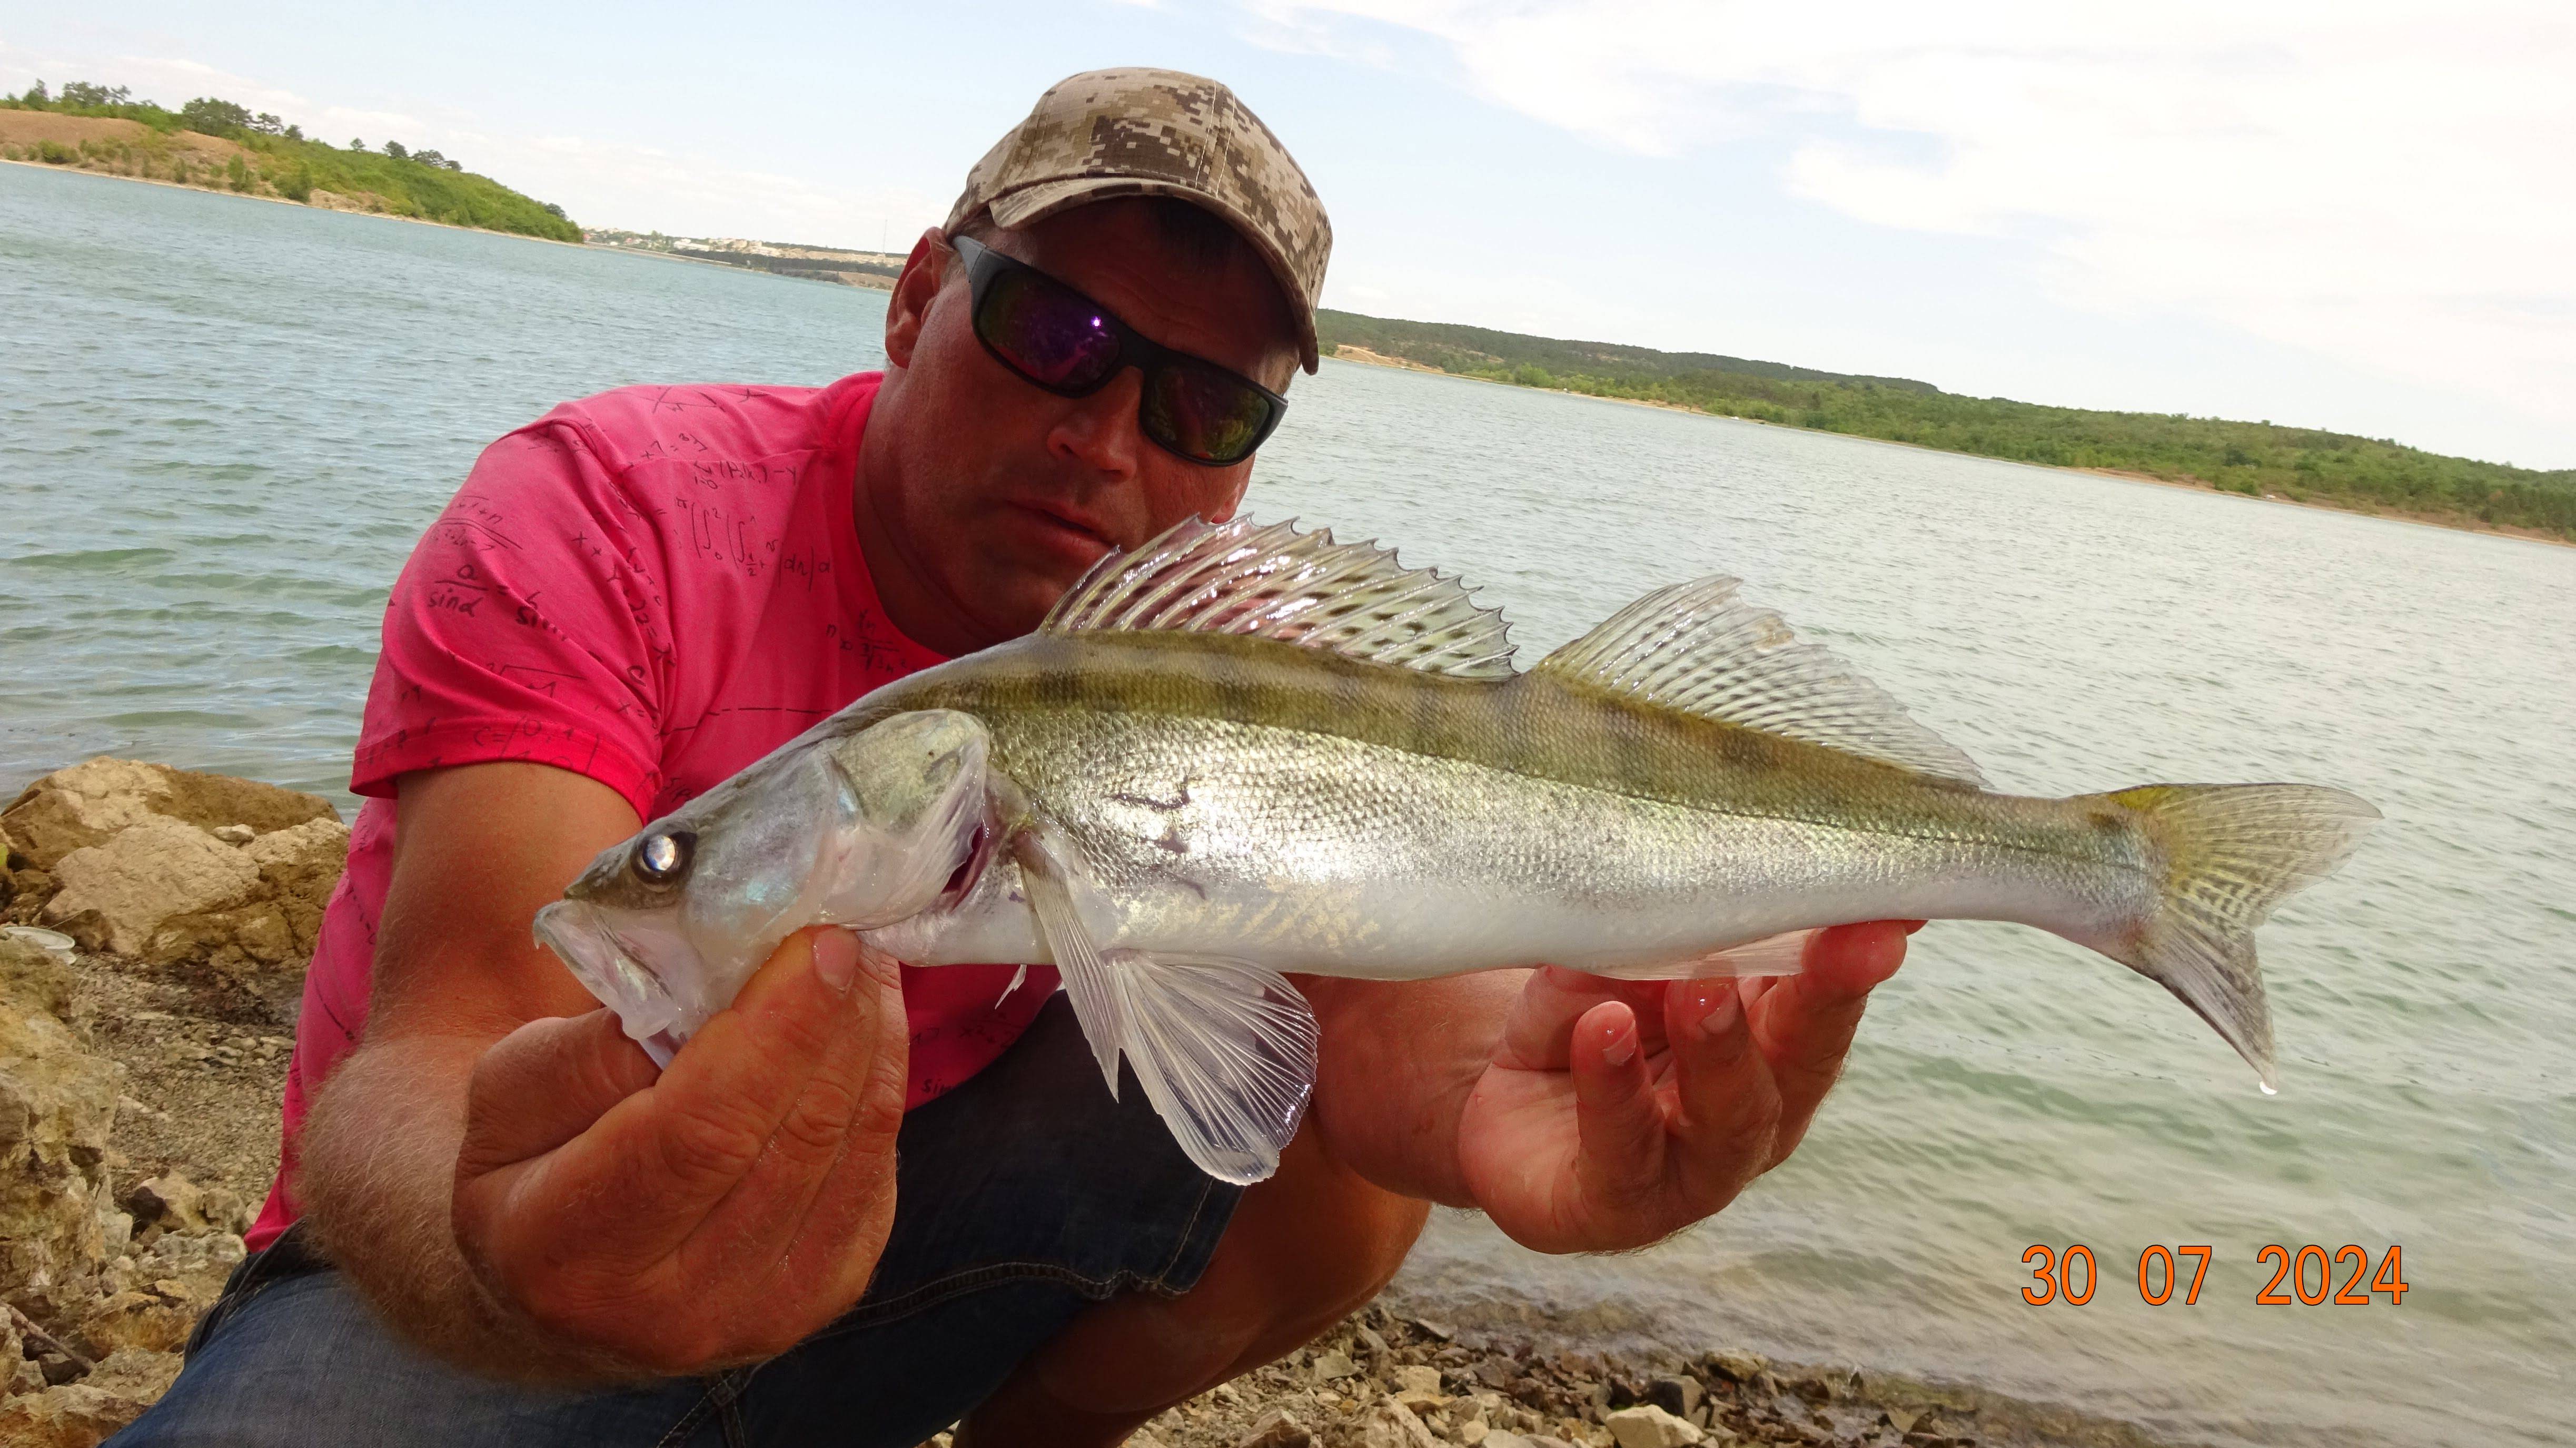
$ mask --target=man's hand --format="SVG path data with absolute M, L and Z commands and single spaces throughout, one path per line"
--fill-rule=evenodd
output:
M 1649 1244 L 1719 1210 L 1793 1150 L 1840 1070 L 1871 989 L 1891 976 L 1903 958 L 1908 925 L 1884 922 L 1822 931 L 1808 942 L 1801 973 L 1786 977 L 1655 982 L 1614 981 L 1551 967 L 1534 973 L 1511 1008 L 1489 1065 L 1466 1102 L 1457 1134 L 1460 1168 L 1472 1197 L 1504 1232 L 1533 1249 L 1556 1252 L 1631 1248 Z
M 661 1074 L 555 958 L 531 941 L 529 919 L 600 851 L 638 829 L 636 811 L 602 783 L 538 764 L 488 763 L 403 776 L 391 880 L 377 937 L 372 1000 L 363 1041 L 330 1072 L 305 1123 L 294 1185 L 319 1244 L 395 1329 L 447 1360 L 497 1377 L 586 1384 L 702 1369 L 784 1348 L 858 1299 L 888 1230 L 909 1043 L 895 966 L 838 932 L 790 937 L 727 1012 L 718 1013 Z M 319 1030 L 341 1019 L 326 998 L 307 1026 Z
M 493 1046 L 474 1067 L 455 1177 L 453 1225 L 465 1258 L 500 1313 L 521 1315 L 549 1337 L 596 1353 L 612 1375 L 620 1364 L 670 1376 L 771 1357 L 828 1323 L 862 1295 L 893 1219 L 895 1138 L 903 1117 L 908 1043 L 897 964 L 828 927 L 791 936 L 727 1010 L 712 1018 L 660 1075 L 607 1011 L 527 1023 Z
M 1323 1025 L 1322 1070 L 1311 1123 L 1337 1158 L 1387 1189 L 1481 1211 L 1523 1245 L 1550 1252 L 1627 1249 L 1650 1244 L 1717 1211 L 1794 1148 L 1841 1068 L 1870 991 L 1896 971 L 1915 921 L 1837 926 L 1813 936 L 1795 977 L 1623 983 L 1556 968 L 1410 983 L 1315 981 L 1308 987 Z

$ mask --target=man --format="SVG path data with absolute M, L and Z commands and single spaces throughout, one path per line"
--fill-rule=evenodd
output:
M 1553 969 L 1409 984 L 1301 980 L 1322 1025 L 1320 1076 L 1308 1118 L 1273 1179 L 1239 1191 L 1195 1171 L 1136 1089 L 1105 1093 L 1049 974 L 1003 998 L 1012 965 L 906 973 L 834 929 L 796 935 L 662 1073 L 529 936 L 529 918 L 598 852 L 881 682 L 1026 631 L 1092 562 L 1189 516 L 1230 516 L 1296 367 L 1316 368 L 1313 315 L 1330 239 L 1320 203 L 1275 138 L 1221 85 L 1165 71 L 1103 71 L 1062 82 L 975 169 L 947 225 L 918 242 L 887 308 L 886 371 L 817 389 L 633 388 L 567 406 L 489 448 L 394 590 L 352 786 L 370 797 L 311 972 L 288 1102 L 287 1162 L 234 1283 L 200 1328 L 185 1373 L 125 1443 L 912 1443 L 962 1416 L 965 1444 L 1114 1444 L 1160 1409 L 1294 1349 L 1378 1291 L 1437 1202 L 1481 1209 L 1520 1242 L 1553 1252 L 1642 1247 L 1716 1210 L 1793 1147 L 1839 1067 L 1869 989 L 1902 958 L 1901 925 L 1855 926 L 1817 938 L 1804 974 L 1763 991 L 1723 981 L 1620 985 Z

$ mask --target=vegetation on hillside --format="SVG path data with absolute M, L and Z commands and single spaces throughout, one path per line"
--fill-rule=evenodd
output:
M 2576 470 L 2539 471 L 2431 453 L 2389 441 L 2295 427 L 2180 415 L 2098 411 L 1948 394 L 1922 382 L 1829 373 L 1741 359 L 1542 338 L 1475 328 L 1374 318 L 1329 310 L 1319 313 L 1319 334 L 1328 351 L 1346 345 L 1459 375 L 1605 397 L 1650 401 L 1700 411 L 2038 464 L 2129 472 L 2246 494 L 2538 531 L 2576 541 Z
M 346 149 L 305 137 L 299 127 L 219 98 L 199 97 L 175 111 L 132 98 L 127 88 L 73 82 L 52 95 L 41 81 L 19 96 L 0 96 L 0 110 L 27 110 L 135 122 L 145 129 L 130 139 L 39 142 L 10 157 L 342 207 L 572 242 L 581 240 L 580 230 L 558 206 L 540 203 L 429 149 L 412 150 L 389 140 L 377 151 L 354 139 Z M 232 143 L 220 158 L 184 139 L 188 133 Z

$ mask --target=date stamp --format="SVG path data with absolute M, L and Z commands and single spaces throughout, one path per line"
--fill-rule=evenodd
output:
M 2410 1287 L 2404 1276 L 2402 1246 L 2393 1244 L 2377 1255 L 2357 1244 L 2339 1246 L 2266 1244 L 2255 1253 L 2257 1273 L 2269 1268 L 2269 1278 L 2254 1293 L 2253 1302 L 2261 1306 L 2399 1306 Z M 2139 1299 L 2150 1306 L 2198 1305 L 2208 1284 L 2215 1249 L 2209 1244 L 2149 1244 L 2138 1255 L 2134 1280 Z M 2060 1248 L 2034 1243 L 2021 1257 L 2032 1279 L 2019 1290 L 2024 1301 L 2033 1306 L 2057 1304 L 2080 1307 L 2093 1301 L 2101 1284 L 2101 1272 L 2092 1248 L 2077 1242 Z

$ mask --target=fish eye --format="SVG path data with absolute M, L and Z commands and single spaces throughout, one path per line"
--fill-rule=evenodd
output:
M 685 873 L 689 865 L 695 838 L 693 833 L 685 831 L 657 831 L 645 836 L 638 844 L 632 856 L 631 867 L 637 878 L 648 884 L 660 885 L 670 883 Z

